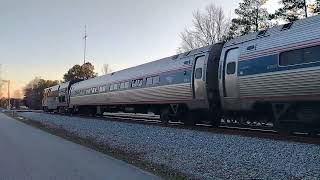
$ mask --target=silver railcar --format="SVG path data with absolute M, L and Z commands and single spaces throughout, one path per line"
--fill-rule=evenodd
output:
M 210 108 L 214 106 L 219 107 L 219 101 L 217 72 L 222 44 L 216 44 L 173 56 L 137 66 L 74 84 L 71 88 L 70 106 L 75 112 L 80 111 L 90 111 L 90 113 L 102 113 L 105 111 L 126 111 L 141 112 L 152 111 L 161 115 L 161 120 L 166 121 L 170 118 L 177 119 L 184 119 L 180 116 L 190 117 L 190 112 L 193 114 L 200 111 L 203 116 L 207 116 Z
M 58 103 L 59 87 L 61 85 L 56 85 L 45 89 L 44 92 L 44 96 L 42 100 L 42 106 L 44 111 L 56 111 L 58 107 Z
M 239 116 L 239 114 L 248 114 L 257 119 L 268 116 L 269 120 L 275 122 L 279 127 L 292 126 L 298 127 L 301 123 L 312 122 L 319 123 L 320 117 L 320 29 L 320 16 L 312 17 L 243 36 L 231 40 L 225 44 L 221 55 L 219 73 L 219 86 L 221 99 L 221 103 L 225 113 L 231 116 Z
M 73 84 L 80 81 L 81 80 L 74 80 L 70 81 L 63 83 L 50 87 L 46 88 L 44 91 L 42 102 L 42 106 L 44 111 L 65 113 L 69 111 L 70 98 L 70 94 L 69 96 L 71 85 Z

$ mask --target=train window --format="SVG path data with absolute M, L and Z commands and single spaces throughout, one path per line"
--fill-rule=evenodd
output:
M 99 88 L 99 92 L 103 92 L 103 87 L 105 86 L 100 86 Z
M 112 83 L 109 88 L 110 91 L 113 91 L 114 90 L 113 85 Z
M 117 90 L 119 85 L 120 84 L 114 84 L 114 88 L 113 86 L 114 90 Z
M 227 74 L 234 74 L 235 72 L 236 67 L 235 69 L 236 66 L 236 63 L 235 62 L 231 62 L 227 64 Z
M 124 89 L 125 87 L 125 83 L 123 81 L 120 85 L 120 89 Z
M 155 76 L 151 79 L 153 79 L 153 84 L 159 84 L 160 82 L 160 76 Z
M 92 93 L 96 93 L 97 92 L 97 88 L 95 87 L 92 88 Z
M 290 65 L 298 64 L 302 63 L 303 50 L 301 49 L 297 50 L 296 50 L 285 52 L 280 54 L 280 59 L 279 63 L 281 66 L 285 66 Z
M 125 82 L 125 87 L 126 89 L 129 88 L 129 82 Z
M 311 47 L 304 49 L 304 62 L 306 63 L 320 61 L 320 46 L 313 46 L 315 47 Z
M 131 86 L 132 88 L 136 87 L 136 80 L 132 80 Z
M 143 79 L 138 79 L 136 80 L 132 80 L 132 84 L 130 85 L 134 88 L 135 87 L 141 87 L 143 83 Z
M 302 49 L 293 50 L 281 53 L 280 55 L 279 64 L 281 66 L 295 65 L 298 64 L 308 63 L 320 61 L 320 46 L 312 46 L 314 47 L 310 47 Z
M 148 86 L 153 84 L 152 79 L 152 77 L 148 77 L 146 80 L 146 85 Z
M 201 79 L 202 77 L 202 68 L 197 68 L 195 72 L 195 78 L 197 79 Z

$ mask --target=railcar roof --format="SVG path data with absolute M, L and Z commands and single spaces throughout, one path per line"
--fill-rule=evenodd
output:
M 125 69 L 101 76 L 87 80 L 79 82 L 74 84 L 73 87 L 83 89 L 81 88 L 93 87 L 101 84 L 105 84 L 109 82 L 113 82 L 114 80 L 119 81 L 125 80 L 133 78 L 145 76 L 146 74 L 150 74 L 158 72 L 161 72 L 181 67 L 181 68 L 187 66 L 182 61 L 186 58 L 192 57 L 197 54 L 204 52 L 208 52 L 211 48 L 213 46 L 209 45 L 211 46 L 207 46 L 197 49 L 183 53 L 168 57 L 153 61 L 143 64 Z
M 259 32 L 256 32 L 250 33 L 246 35 L 240 36 L 230 40 L 226 43 L 225 43 L 224 47 L 227 47 L 242 43 L 246 42 L 251 41 L 265 37 L 276 36 L 278 36 L 287 31 L 291 31 L 295 29 L 302 28 L 307 28 L 305 29 L 312 28 L 313 25 L 318 24 L 320 23 L 320 15 L 316 15 L 311 17 L 299 20 L 296 21 L 292 23 L 291 27 L 287 30 L 285 31 L 281 31 L 285 24 L 283 24 L 273 27 L 269 29 L 266 29 L 265 35 L 261 36 L 258 36 Z
M 50 89 L 52 91 L 57 91 L 60 85 L 59 84 L 45 89 L 45 90 L 49 90 Z
M 60 89 L 67 88 L 69 85 L 70 81 L 60 84 Z

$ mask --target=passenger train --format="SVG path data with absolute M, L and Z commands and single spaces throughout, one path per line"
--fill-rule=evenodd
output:
M 68 82 L 45 89 L 43 101 L 43 108 L 47 111 L 100 114 L 104 112 L 138 112 L 142 113 L 153 112 L 160 115 L 161 121 L 165 122 L 172 121 L 181 121 L 189 125 L 195 124 L 199 120 L 209 121 L 216 126 L 220 123 L 221 119 L 256 120 L 273 123 L 278 129 L 305 129 L 313 131 L 319 131 L 320 123 L 320 16 L 315 16 L 235 38 L 227 42 L 219 43 L 144 64 L 80 82 Z

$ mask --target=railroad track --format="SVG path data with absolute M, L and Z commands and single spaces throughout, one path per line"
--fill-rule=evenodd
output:
M 140 124 L 158 126 L 166 127 L 183 129 L 200 131 L 201 132 L 215 133 L 233 135 L 248 137 L 257 138 L 261 138 L 273 140 L 288 141 L 305 143 L 312 144 L 320 144 L 320 135 L 312 136 L 307 135 L 309 134 L 303 133 L 298 132 L 290 134 L 280 133 L 268 127 L 261 128 L 257 127 L 248 127 L 242 126 L 228 125 L 223 123 L 218 127 L 214 127 L 210 125 L 206 124 L 197 124 L 194 126 L 186 126 L 180 122 L 170 122 L 167 124 L 163 124 L 160 120 L 160 116 L 151 114 L 145 115 L 147 114 L 122 113 L 104 113 L 104 116 L 90 116 L 81 114 L 75 115 L 71 115 L 74 116 L 84 118 L 93 118 L 106 121 L 124 122 L 127 123 Z M 42 113 L 44 112 L 35 111 L 38 113 Z M 65 116 L 62 114 L 55 114 L 58 115 Z
M 320 136 L 311 137 L 304 133 L 284 134 L 271 129 L 270 127 L 258 128 L 260 127 L 248 127 L 238 126 L 223 124 L 218 127 L 214 127 L 210 125 L 206 124 L 196 124 L 196 126 L 186 126 L 180 122 L 169 122 L 168 124 L 164 124 L 160 121 L 160 117 L 157 115 L 148 114 L 150 115 L 141 114 L 125 113 L 106 113 L 102 116 L 94 117 L 104 120 L 119 121 L 128 123 L 132 123 L 152 125 L 175 128 L 184 129 L 195 130 L 205 132 L 225 134 L 243 136 L 247 137 L 260 138 L 288 141 L 307 143 L 314 144 L 320 144 Z M 80 117 L 89 117 L 83 115 Z
M 288 134 L 280 133 L 270 128 L 270 126 L 261 128 L 257 126 L 255 127 L 250 127 L 230 125 L 223 123 L 218 127 L 214 127 L 208 124 L 196 124 L 196 126 L 186 126 L 180 122 L 170 122 L 167 124 L 163 124 L 160 120 L 159 116 L 152 115 L 149 117 L 144 115 L 136 114 L 127 114 L 125 113 L 121 114 L 109 113 L 103 116 L 104 117 L 114 119 L 118 121 L 119 120 L 131 123 L 147 124 L 151 124 L 161 126 L 177 128 L 195 130 L 207 132 L 217 133 L 233 135 L 237 135 L 249 137 L 255 137 L 268 139 L 290 141 L 306 143 L 315 144 L 320 144 L 320 133 L 316 136 L 311 137 L 306 133 L 302 133 L 296 132 L 292 134 Z

